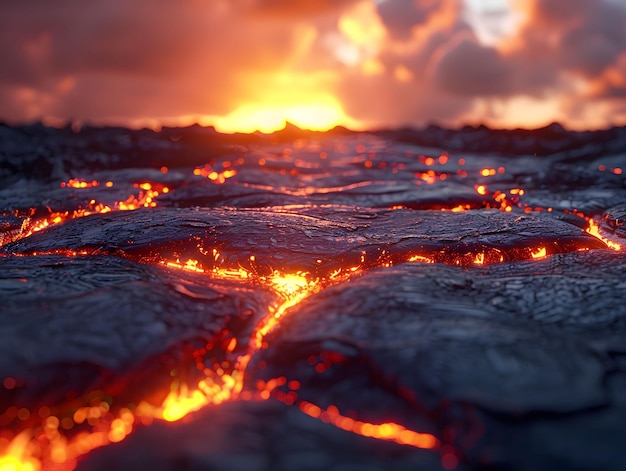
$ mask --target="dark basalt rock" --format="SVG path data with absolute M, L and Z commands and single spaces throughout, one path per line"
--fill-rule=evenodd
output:
M 171 370 L 193 364 L 192 351 L 218 339 L 227 342 L 234 336 L 245 347 L 251 328 L 266 311 L 268 306 L 278 302 L 276 295 L 260 287 L 252 288 L 233 281 L 208 279 L 201 275 L 142 264 L 110 256 L 92 256 L 66 257 L 58 255 L 0 258 L 0 297 L 3 301 L 0 307 L 0 377 L 18 377 L 23 386 L 12 390 L 0 389 L 0 399 L 3 404 L 18 404 L 22 407 L 31 407 L 63 401 L 68 390 L 77 397 L 93 389 L 116 390 L 120 382 L 138 384 L 143 394 L 150 394 L 153 389 L 168 387 Z M 138 392 L 126 386 L 131 399 L 142 399 Z M 124 392 L 117 391 L 115 396 L 125 396 Z
M 339 128 L 328 134 L 302 131 L 292 126 L 275 135 L 223 135 L 208 127 L 164 128 L 161 132 L 92 127 L 53 129 L 41 125 L 0 128 L 0 446 L 21 430 L 41 428 L 41 410 L 69 419 L 77 409 L 105 400 L 114 412 L 146 401 L 159 406 L 171 388 L 232 372 L 242 354 L 252 353 L 244 378 L 242 400 L 205 408 L 174 424 L 141 426 L 121 443 L 96 450 L 79 460 L 78 469 L 364 470 L 440 470 L 443 455 L 453 449 L 460 469 L 528 470 L 626 469 L 626 339 L 626 257 L 584 231 L 589 224 L 577 211 L 595 219 L 602 235 L 626 247 L 626 191 L 623 175 L 626 127 L 596 132 L 569 132 L 556 124 L 537 131 L 440 128 L 354 133 Z M 374 423 L 393 421 L 414 430 L 434 434 L 444 447 L 437 453 L 350 434 L 300 412 L 297 401 L 338 407 L 343 415 Z M 286 305 L 285 316 L 259 347 L 249 341 L 260 320 L 277 313 L 289 295 L 272 290 L 269 276 L 275 272 L 306 272 L 318 289 L 306 299 Z M 89 208 L 92 200 L 115 209 L 130 196 L 139 196 L 142 181 L 160 186 L 156 207 L 73 218 L 29 235 L 29 230 L 49 215 Z M 299 381 L 294 406 L 281 405 L 289 386 L 278 386 L 266 401 L 257 401 L 258 383 L 277 378 Z M 167 267 L 175 260 L 196 259 L 204 273 Z M 101 184 L 80 190 L 59 184 L 74 177 Z M 70 437 L 81 429 L 71 423 L 60 431 Z M 220 275 L 220 270 L 245 270 L 248 276 Z
M 321 276 L 330 274 L 333 270 L 355 266 L 366 268 L 375 267 L 383 263 L 401 263 L 416 255 L 429 257 L 436 261 L 465 265 L 472 264 L 476 255 L 484 252 L 486 261 L 507 261 L 530 258 L 530 253 L 543 245 L 549 254 L 582 249 L 604 248 L 604 244 L 577 227 L 555 219 L 538 216 L 509 214 L 494 210 L 480 210 L 456 213 L 450 212 L 397 210 L 393 211 L 356 208 L 326 207 L 322 209 L 304 208 L 297 211 L 216 209 L 158 209 L 100 214 L 69 221 L 23 240 L 5 246 L 0 251 L 9 254 L 23 254 L 61 250 L 86 250 L 93 253 L 118 253 L 142 260 L 183 259 L 191 258 L 200 260 L 207 266 L 246 267 L 266 275 L 276 268 L 285 271 L 304 271 Z M 220 256 L 217 261 L 212 249 L 219 250 Z
M 559 430 L 560 422 L 576 427 L 575 440 L 587 440 L 592 430 L 607 440 L 597 446 L 610 450 L 613 461 L 592 452 L 582 453 L 583 468 L 619 469 L 626 461 L 615 447 L 626 439 L 622 427 L 626 381 L 626 369 L 610 358 L 626 356 L 626 303 L 621 289 L 626 272 L 626 256 L 600 252 L 561 255 L 539 262 L 522 262 L 470 269 L 432 265 L 405 265 L 376 270 L 312 296 L 291 312 L 268 339 L 269 348 L 255 358 L 262 367 L 250 369 L 265 379 L 282 376 L 300 381 L 299 398 L 325 405 L 333 404 L 366 420 L 378 422 L 391 419 L 417 429 L 434 428 L 437 436 L 445 436 L 447 430 L 456 429 L 455 439 L 460 447 L 481 429 L 479 444 L 472 444 L 465 459 L 477 467 L 497 464 L 507 469 L 547 469 L 573 466 L 569 457 L 556 453 L 563 439 Z M 542 438 L 539 454 L 528 454 L 526 448 L 540 446 L 525 434 Z M 510 433 L 520 434 L 524 439 L 510 441 Z M 322 374 L 314 367 L 325 364 Z M 606 410 L 622 411 L 612 416 Z
M 626 240 L 626 204 L 620 204 L 612 207 L 606 210 L 603 215 L 602 224 L 603 229 L 608 233 L 616 236 L 621 239 Z
M 603 257 L 602 253 L 590 252 L 560 256 L 534 263 L 523 262 L 470 270 L 436 265 L 407 264 L 372 271 L 345 284 L 331 287 L 305 301 L 281 323 L 281 328 L 268 341 L 270 348 L 258 357 L 268 365 L 289 364 L 280 374 L 292 374 L 299 369 L 291 367 L 300 359 L 284 353 L 300 346 L 320 345 L 321 349 L 336 349 L 337 354 L 353 356 L 365 355 L 373 361 L 380 372 L 410 387 L 422 398 L 432 394 L 435 401 L 442 397 L 474 403 L 485 409 L 520 414 L 536 411 L 568 411 L 596 406 L 606 401 L 601 377 L 609 372 L 602 358 L 615 353 L 626 354 L 626 305 L 619 296 L 602 295 L 618 291 L 626 271 L 626 257 Z M 308 367 L 304 373 L 316 374 Z M 592 311 L 589 307 L 591 303 L 598 307 Z
M 144 466 L 156 471 L 179 469 L 250 471 L 328 470 L 333 471 L 380 470 L 382 460 L 389 469 L 404 471 L 428 471 L 440 468 L 438 455 L 349 433 L 309 417 L 276 402 L 240 402 L 223 404 L 218 408 L 211 408 L 199 412 L 174 428 L 161 424 L 139 429 L 126 441 L 108 448 L 97 450 L 78 466 L 78 470 L 136 469 Z M 469 469 L 462 465 L 455 469 L 462 471 Z

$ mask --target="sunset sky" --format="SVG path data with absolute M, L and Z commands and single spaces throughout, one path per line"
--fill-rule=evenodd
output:
M 70 121 L 137 126 L 186 125 L 197 122 L 226 132 L 281 129 L 286 119 L 302 127 L 322 130 L 338 124 L 360 129 L 436 123 L 449 126 L 484 123 L 496 127 L 539 127 L 556 120 L 573 129 L 626 125 L 626 0 L 132 0 L 0 0 L 0 121 L 19 123 L 40 120 L 55 125 Z

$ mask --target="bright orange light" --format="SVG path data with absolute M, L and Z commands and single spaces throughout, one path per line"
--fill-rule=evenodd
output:
M 309 282 L 306 277 L 306 273 L 286 274 L 282 275 L 276 271 L 270 279 L 271 284 L 273 288 L 284 296 L 291 297 L 309 287 Z
M 29 431 L 24 431 L 13 438 L 6 447 L 0 449 L 0 471 L 38 471 L 40 468 L 40 461 L 32 457 L 32 451 L 28 450 L 32 446 L 31 441 L 31 436 Z
M 607 245 L 611 249 L 617 251 L 621 251 L 621 245 L 602 236 L 599 232 L 599 228 L 596 222 L 592 218 L 588 218 L 589 225 L 586 232 L 595 237 L 599 239 Z
M 531 254 L 532 258 L 537 259 L 543 258 L 547 256 L 547 251 L 545 247 L 541 247 L 536 250 L 537 251 L 532 251 Z
M 434 263 L 433 259 L 431 259 L 431 258 L 419 255 L 413 255 L 415 256 L 411 256 L 408 261 L 411 262 L 417 262 L 430 263 L 428 264 Z
M 432 434 L 416 432 L 398 424 L 389 422 L 380 424 L 374 424 L 356 420 L 346 416 L 341 415 L 335 406 L 330 406 L 326 409 L 322 409 L 314 404 L 302 400 L 299 406 L 302 412 L 314 418 L 318 418 L 325 422 L 331 423 L 338 428 L 360 435 L 384 440 L 393 441 L 400 444 L 412 446 L 417 448 L 432 449 L 439 447 L 439 441 Z
M 164 401 L 161 416 L 166 421 L 171 422 L 179 420 L 191 412 L 198 410 L 209 403 L 210 398 L 198 389 L 189 391 L 186 385 L 182 383 L 180 391 L 172 391 Z
M 261 101 L 242 105 L 226 116 L 216 117 L 206 120 L 214 125 L 219 132 L 249 132 L 260 131 L 266 133 L 270 133 L 284 128 L 287 121 L 303 129 L 318 131 L 325 131 L 346 122 L 346 118 L 342 108 L 337 99 L 324 93 L 311 94 L 303 97 L 290 97 L 289 94 L 278 93 L 273 96 L 270 92 L 268 97 Z
M 195 272 L 200 273 L 204 273 L 204 269 L 199 266 L 198 260 L 189 259 L 183 264 L 178 260 L 175 262 L 165 262 L 165 265 L 172 268 L 177 268 Z
M 452 212 L 460 212 L 465 211 L 470 209 L 470 205 L 468 204 L 464 204 L 466 205 L 461 204 L 449 210 Z

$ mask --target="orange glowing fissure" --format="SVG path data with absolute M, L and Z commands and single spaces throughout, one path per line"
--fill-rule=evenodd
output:
M 316 405 L 306 401 L 300 401 L 299 406 L 300 410 L 311 417 L 319 419 L 324 422 L 330 423 L 343 430 L 355 433 L 367 437 L 391 441 L 401 444 L 426 449 L 434 449 L 439 446 L 439 442 L 432 434 L 415 432 L 398 424 L 389 422 L 380 424 L 374 424 L 353 419 L 344 415 L 340 414 L 338 408 L 332 405 L 325 409 L 320 408 Z
M 589 225 L 586 229 L 586 232 L 604 242 L 607 246 L 609 248 L 616 251 L 620 251 L 622 247 L 620 244 L 604 237 L 600 234 L 598 225 L 593 218 L 590 218 L 583 216 L 587 220 Z
M 9 469 L 24 471 L 36 470 L 62 464 L 65 469 L 74 469 L 78 458 L 99 447 L 121 441 L 129 435 L 138 424 L 148 425 L 156 419 L 172 422 L 180 420 L 192 412 L 207 406 L 235 400 L 267 400 L 280 382 L 276 380 L 257 384 L 257 393 L 243 390 L 246 369 L 255 353 L 268 346 L 264 339 L 297 304 L 310 295 L 319 291 L 324 283 L 304 272 L 286 273 L 275 271 L 269 276 L 258 276 L 241 268 L 205 270 L 197 260 L 177 261 L 162 261 L 165 267 L 206 274 L 215 279 L 229 279 L 253 280 L 273 289 L 283 300 L 280 304 L 268 307 L 266 315 L 258 324 L 250 337 L 246 352 L 237 358 L 231 372 L 205 368 L 205 377 L 193 386 L 173 381 L 170 392 L 159 407 L 143 400 L 133 410 L 124 407 L 115 413 L 111 412 L 109 403 L 103 401 L 77 409 L 72 416 L 61 419 L 53 415 L 43 417 L 42 427 L 24 431 L 8 442 L 0 440 L 0 470 Z M 434 448 L 439 442 L 433 435 L 415 432 L 395 423 L 372 424 L 343 417 L 334 413 L 332 407 L 322 414 L 321 419 L 345 430 L 365 436 L 395 441 L 402 444 L 422 448 Z M 62 432 L 68 420 L 70 428 L 86 424 L 90 429 L 67 439 Z M 358 272 L 358 266 L 334 275 L 329 282 L 337 283 Z M 231 353 L 237 346 L 237 341 L 233 337 L 226 348 Z M 304 412 L 311 416 L 311 404 Z
M 70 211 L 55 212 L 51 211 L 49 215 L 41 219 L 33 220 L 32 215 L 23 219 L 21 227 L 17 233 L 5 234 L 0 235 L 0 246 L 10 242 L 22 239 L 53 225 L 57 225 L 69 220 L 100 213 L 101 214 L 113 211 L 130 211 L 142 208 L 156 207 L 156 199 L 159 195 L 168 193 L 170 189 L 165 185 L 145 182 L 132 185 L 139 191 L 135 194 L 131 194 L 126 200 L 115 202 L 112 206 L 100 203 L 92 198 L 86 206 Z M 76 179 L 71 179 L 67 182 L 62 182 L 60 187 L 82 189 L 100 186 L 100 182 L 96 181 L 87 182 Z M 113 187 L 113 182 L 108 181 L 104 184 L 108 188 Z
M 289 309 L 295 306 L 307 297 L 319 291 L 326 284 L 317 279 L 310 279 L 307 273 L 283 274 L 276 271 L 269 277 L 259 277 L 259 281 L 274 289 L 284 300 L 280 305 L 269 308 L 267 314 L 259 323 L 250 338 L 247 352 L 238 358 L 232 373 L 222 373 L 218 380 L 208 377 L 199 382 L 196 388 L 190 389 L 184 386 L 171 391 L 160 408 L 154 408 L 144 403 L 140 404 L 138 411 L 142 413 L 149 411 L 149 415 L 169 421 L 179 420 L 191 412 L 208 405 L 215 405 L 225 401 L 238 399 L 245 400 L 265 400 L 270 398 L 273 390 L 286 382 L 283 377 L 266 382 L 258 381 L 256 385 L 257 394 L 253 395 L 248 391 L 242 391 L 245 371 L 255 353 L 266 347 L 265 340 L 266 335 L 279 325 L 281 319 L 289 313 Z M 325 411 L 310 402 L 300 401 L 299 406 L 301 411 L 310 416 L 332 424 L 341 429 L 367 437 L 393 441 L 400 444 L 427 449 L 433 449 L 439 446 L 439 440 L 431 434 L 417 432 L 392 422 L 375 424 L 357 420 L 341 415 L 336 407 L 330 405 Z M 189 260 L 185 263 L 175 262 L 165 262 L 166 266 L 204 273 L 196 260 Z M 212 275 L 218 278 L 224 277 L 230 279 L 237 273 L 245 279 L 255 276 L 242 270 L 238 272 L 233 270 L 212 270 Z M 359 270 L 357 266 L 345 271 L 342 281 Z M 236 342 L 233 338 L 227 348 L 232 351 L 235 347 Z M 334 282 L 341 281 L 336 277 Z
M 196 260 L 191 259 L 183 262 L 179 260 L 161 262 L 165 267 L 203 274 L 214 279 L 242 280 L 258 283 L 275 291 L 283 301 L 279 305 L 268 306 L 266 314 L 254 329 L 244 353 L 238 356 L 228 372 L 220 366 L 203 369 L 204 378 L 192 386 L 173 380 L 170 392 L 159 406 L 142 400 L 136 407 L 123 407 L 113 412 L 107 401 L 96 401 L 87 406 L 76 409 L 70 417 L 55 417 L 48 408 L 40 408 L 41 425 L 34 429 L 27 429 L 9 439 L 0 434 L 0 470 L 35 471 L 45 468 L 74 469 L 78 458 L 101 446 L 121 441 L 139 424 L 148 425 L 157 419 L 174 422 L 203 407 L 234 400 L 267 400 L 281 383 L 280 379 L 257 383 L 255 393 L 244 389 L 245 372 L 253 356 L 267 346 L 265 338 L 296 305 L 323 288 L 346 280 L 360 272 L 359 266 L 336 270 L 323 279 L 312 277 L 306 272 L 286 273 L 276 270 L 270 276 L 260 276 L 241 267 L 222 267 L 206 269 Z M 419 448 L 434 449 L 440 446 L 439 440 L 431 434 L 414 431 L 395 423 L 372 424 L 340 414 L 335 405 L 324 409 L 307 401 L 296 401 L 295 396 L 289 396 L 289 404 L 296 404 L 303 413 L 353 433 Z M 156 206 L 156 197 L 169 191 L 167 186 L 146 182 L 134 184 L 139 192 L 110 206 L 91 200 L 87 206 L 73 211 L 52 213 L 42 220 L 34 221 L 26 217 L 18 233 L 0 238 L 0 245 L 27 237 L 52 225 L 60 224 L 67 220 L 94 214 Z M 502 192 L 489 193 L 486 185 L 475 186 L 476 193 L 492 197 L 494 204 L 485 201 L 486 207 L 494 207 L 506 212 L 512 211 L 514 205 L 522 208 L 518 198 L 524 195 L 524 189 L 513 188 L 506 194 Z M 237 174 L 236 169 L 226 168 L 219 172 L 207 167 L 194 169 L 194 175 L 205 177 L 217 184 Z M 602 241 L 612 250 L 622 250 L 620 245 L 603 237 L 593 219 L 574 211 L 589 222 L 586 232 Z M 100 182 L 71 179 L 60 185 L 65 188 L 91 188 L 100 186 Z M 485 253 L 473 254 L 473 264 L 480 265 L 498 261 L 491 256 L 488 261 Z M 407 263 L 436 263 L 431 257 L 417 254 L 409 257 Z M 548 255 L 545 246 L 528 251 L 531 259 L 541 259 Z M 486 177 L 505 172 L 503 168 L 481 170 L 480 175 Z M 427 172 L 417 177 L 430 183 L 441 177 Z M 67 438 L 63 431 L 79 426 L 87 429 Z M 237 347 L 237 340 L 232 338 L 225 349 L 231 354 Z M 465 211 L 470 209 L 469 205 L 459 205 L 451 211 Z M 524 207 L 524 212 L 542 209 Z M 113 186 L 113 182 L 105 182 L 108 189 Z M 214 256 L 219 259 L 219 254 L 214 248 Z M 448 160 L 441 158 L 440 163 L 445 164 Z M 381 262 L 384 267 L 392 264 Z

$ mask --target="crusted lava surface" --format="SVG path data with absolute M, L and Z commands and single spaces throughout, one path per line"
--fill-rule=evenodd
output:
M 118 469 L 323 470 L 626 469 L 626 177 L 626 127 L 596 132 L 569 132 L 557 125 L 534 131 L 494 131 L 484 128 L 402 130 L 356 133 L 340 128 L 321 134 L 290 127 L 276 134 L 222 135 L 207 127 L 165 128 L 159 132 L 118 128 L 53 129 L 40 126 L 0 127 L 0 464 L 20 469 Z

